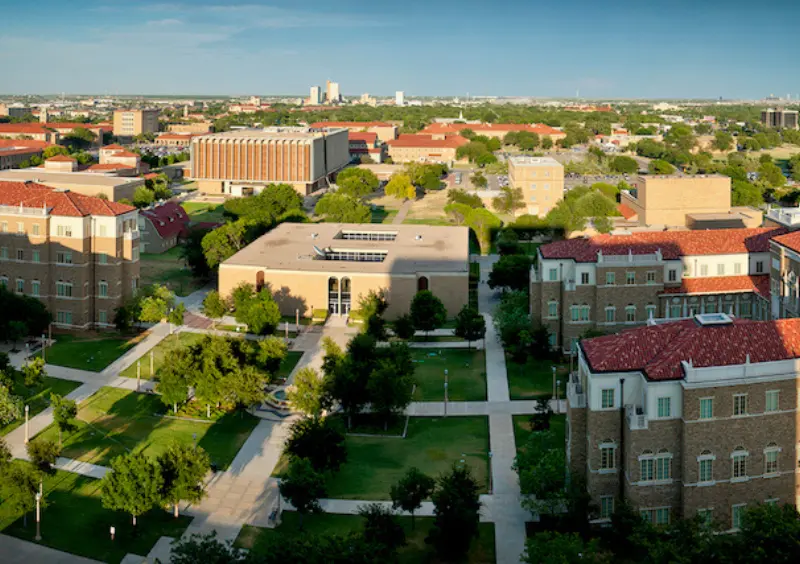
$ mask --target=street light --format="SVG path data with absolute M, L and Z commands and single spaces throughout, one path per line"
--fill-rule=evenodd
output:
M 556 366 L 554 365 L 550 368 L 552 368 L 553 386 L 553 393 L 551 397 L 556 397 Z
M 561 379 L 557 380 L 556 393 L 556 407 L 557 413 L 560 413 L 560 401 L 559 397 L 560 387 L 560 380 Z
M 447 417 L 448 389 L 448 373 L 449 375 L 448 369 L 445 369 L 444 372 L 445 379 L 444 386 L 444 417 Z
M 40 526 L 40 504 L 42 496 L 40 492 L 35 493 L 36 509 L 36 532 L 35 541 L 41 541 Z
M 490 449 L 488 453 L 489 461 L 489 494 L 493 494 L 493 474 L 492 463 L 493 453 Z
M 45 334 L 42 334 L 42 358 L 45 363 L 46 363 L 46 351 L 45 353 L 46 347 L 46 338 Z
M 26 445 L 29 441 L 29 405 L 25 405 L 24 411 L 25 413 L 25 433 L 24 442 Z

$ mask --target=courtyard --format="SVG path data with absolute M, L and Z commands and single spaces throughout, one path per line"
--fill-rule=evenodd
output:
M 416 386 L 413 401 L 444 401 L 445 369 L 448 373 L 448 401 L 483 401 L 487 400 L 486 381 L 486 364 L 484 351 L 457 349 L 411 349 L 415 370 Z
M 94 372 L 102 371 L 145 337 L 147 333 L 132 335 L 93 333 L 86 332 L 79 335 L 63 333 L 53 334 L 54 344 L 45 348 L 45 363 Z M 41 351 L 34 356 L 41 357 Z

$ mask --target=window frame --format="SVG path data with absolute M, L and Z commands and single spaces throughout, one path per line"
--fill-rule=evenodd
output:
M 616 407 L 615 396 L 616 388 L 602 388 L 601 391 L 601 409 L 615 409 Z M 606 405 L 607 393 L 610 392 L 610 396 L 611 400 L 610 405 Z
M 699 406 L 698 404 L 699 411 L 698 420 L 710 420 L 714 419 L 714 396 L 708 397 L 699 398 Z M 704 417 L 704 409 L 703 411 L 704 402 L 708 402 L 710 409 L 710 414 L 708 417 Z
M 671 396 L 662 396 L 657 398 L 657 410 L 658 418 L 672 418 L 671 409 Z M 666 407 L 665 414 L 661 407 Z
M 733 404 L 732 417 L 744 417 L 748 415 L 748 393 L 741 393 L 739 394 L 733 394 Z
M 767 413 L 779 412 L 780 390 L 767 390 L 765 393 L 765 405 L 764 412 Z

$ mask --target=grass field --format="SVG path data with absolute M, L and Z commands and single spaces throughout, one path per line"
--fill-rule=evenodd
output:
M 115 335 L 91 334 L 74 335 L 68 334 L 58 334 L 54 336 L 55 344 L 46 348 L 45 355 L 46 363 L 66 367 L 96 372 L 100 372 L 134 346 L 143 338 L 144 334 L 132 337 Z M 41 351 L 34 356 L 41 356 Z
M 398 213 L 398 209 L 388 209 L 381 205 L 376 205 L 371 207 L 371 223 L 379 223 L 390 224 Z
M 259 554 L 269 549 L 269 543 L 275 539 L 292 538 L 297 536 L 327 534 L 347 535 L 352 532 L 360 533 L 363 529 L 363 518 L 357 515 L 316 514 L 304 517 L 304 531 L 299 531 L 299 519 L 297 513 L 287 511 L 283 513 L 281 525 L 273 529 L 262 528 L 245 525 L 234 543 L 236 547 L 248 549 L 254 554 Z M 424 541 L 433 525 L 434 518 L 415 518 L 415 529 L 411 531 L 411 517 L 397 517 L 405 532 L 407 545 L 399 550 L 397 562 L 401 564 L 438 563 L 429 545 Z M 473 541 L 465 562 L 469 564 L 495 564 L 494 523 L 480 523 L 479 528 L 479 536 Z
M 184 515 L 175 520 L 169 512 L 159 509 L 154 509 L 139 517 L 135 533 L 131 523 L 130 515 L 105 509 L 101 502 L 100 481 L 68 472 L 58 471 L 52 476 L 45 476 L 44 485 L 46 505 L 42 510 L 41 523 L 41 544 L 59 550 L 106 562 L 118 563 L 129 553 L 146 556 L 161 536 L 179 537 L 192 520 Z M 27 527 L 24 526 L 22 516 L 10 510 L 6 504 L 0 504 L 0 529 L 2 533 L 33 542 L 36 530 L 33 513 L 28 515 Z M 113 525 L 116 529 L 115 540 L 110 540 L 109 529 Z
M 180 257 L 181 246 L 177 246 L 163 253 L 141 253 L 140 258 L 140 273 L 142 285 L 161 284 L 166 286 L 178 296 L 184 297 L 203 287 L 206 282 L 193 277 L 191 272 Z
M 507 374 L 511 400 L 535 399 L 552 396 L 553 391 L 552 362 L 548 361 L 529 359 L 523 364 L 513 362 L 507 354 L 506 358 Z M 556 376 L 561 382 L 559 394 L 561 398 L 565 398 L 566 385 L 568 377 L 568 366 L 556 363 L 557 371 Z
M 129 452 L 143 452 L 150 456 L 157 456 L 172 442 L 190 445 L 194 444 L 196 435 L 197 444 L 208 452 L 213 463 L 224 469 L 228 466 L 259 420 L 246 413 L 231 413 L 212 423 L 177 419 L 161 416 L 165 409 L 157 395 L 138 393 L 116 388 L 104 387 L 79 406 L 77 432 L 64 436 L 62 456 L 106 466 L 115 456 Z M 58 429 L 52 424 L 33 440 L 58 440 Z
M 49 377 L 45 377 L 42 385 L 32 388 L 25 387 L 21 377 L 15 379 L 12 394 L 23 398 L 23 403 L 29 406 L 29 416 L 33 417 L 45 409 L 50 405 L 50 397 L 52 393 L 65 396 L 81 385 L 81 382 L 72 381 Z M 0 436 L 5 435 L 15 429 L 24 424 L 24 416 L 0 427 Z
M 526 443 L 531 432 L 530 415 L 513 415 L 515 445 L 518 452 Z M 559 443 L 565 443 L 566 423 L 566 416 L 562 414 L 553 414 L 550 420 L 550 428 L 556 435 L 559 439 Z
M 488 488 L 488 419 L 484 417 L 464 417 L 434 418 L 412 417 L 409 422 L 407 438 L 347 437 L 346 441 L 348 460 L 328 482 L 328 498 L 385 500 L 389 498 L 390 487 L 402 477 L 407 469 L 413 466 L 432 476 L 437 476 L 451 468 L 452 464 L 464 460 L 481 486 L 481 492 L 485 493 Z
M 300 351 L 288 351 L 285 358 L 283 360 L 277 374 L 277 378 L 288 378 L 291 372 L 297 364 L 304 353 Z
M 486 364 L 484 351 L 453 349 L 432 350 L 428 349 L 412 349 L 411 353 L 415 368 L 415 376 L 417 383 L 413 401 L 444 401 L 444 370 L 448 369 L 448 400 L 453 401 L 483 401 L 487 400 L 486 381 Z
M 151 350 L 153 354 L 153 372 L 157 375 L 165 360 L 171 352 L 180 347 L 189 345 L 200 341 L 206 335 L 202 334 L 189 332 L 181 332 L 166 337 L 156 346 Z M 149 379 L 153 378 L 150 368 L 150 351 L 138 359 L 141 361 L 141 379 Z M 137 378 L 137 362 L 133 364 L 121 372 L 119 376 L 133 378 Z
M 449 226 L 454 225 L 452 222 L 445 218 L 407 218 L 403 222 L 403 224 L 429 225 L 438 226 Z
M 187 202 L 180 204 L 190 217 L 191 221 L 196 222 L 224 222 L 225 219 L 223 214 L 224 210 L 224 205 L 211 203 L 197 202 Z

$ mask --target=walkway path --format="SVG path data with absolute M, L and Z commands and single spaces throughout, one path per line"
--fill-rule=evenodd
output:
M 392 224 L 398 225 L 403 223 L 410 210 L 414 200 L 406 200 L 401 206 L 392 221 Z
M 34 564 L 38 563 L 57 564 L 101 564 L 97 561 L 49 548 L 43 545 L 0 534 L 0 561 L 4 564 Z

